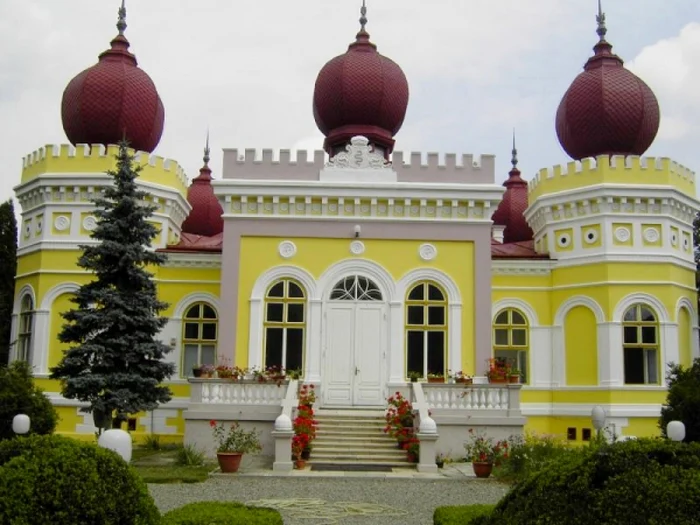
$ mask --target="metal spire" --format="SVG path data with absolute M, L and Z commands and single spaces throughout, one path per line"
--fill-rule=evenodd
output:
M 518 160 L 517 156 L 517 152 L 515 136 L 515 129 L 513 129 L 513 138 L 512 153 L 512 157 L 511 162 L 513 169 L 517 169 Z
M 123 35 L 125 30 L 127 27 L 126 19 L 126 15 L 125 0 L 122 0 L 120 9 L 118 11 L 118 17 L 117 27 L 119 31 L 119 35 Z
M 203 159 L 205 166 L 208 166 L 208 162 L 210 161 L 210 157 L 209 136 L 209 129 L 207 129 L 206 142 L 204 150 L 204 155 Z
M 597 24 L 597 28 L 596 32 L 599 36 L 601 42 L 605 41 L 605 36 L 607 32 L 606 23 L 605 25 L 606 19 L 605 13 L 603 13 L 602 8 L 601 0 L 598 0 L 598 13 L 596 17 Z
M 360 12 L 361 12 L 361 16 L 359 20 L 361 25 L 361 31 L 365 32 L 365 27 L 368 21 L 366 17 L 367 11 L 365 0 L 363 0 L 362 6 Z

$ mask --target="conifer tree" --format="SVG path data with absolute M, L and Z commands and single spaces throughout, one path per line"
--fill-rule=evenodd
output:
M 153 409 L 171 399 L 170 389 L 160 383 L 174 373 L 174 364 L 164 362 L 164 357 L 171 349 L 156 337 L 167 320 L 158 316 L 168 305 L 158 300 L 152 274 L 145 268 L 150 265 L 158 266 L 166 260 L 166 256 L 147 249 L 158 231 L 147 220 L 157 208 L 144 202 L 147 193 L 138 189 L 136 182 L 141 167 L 135 167 L 126 141 L 119 144 L 115 171 L 107 171 L 115 183 L 105 189 L 102 197 L 95 198 L 97 225 L 91 236 L 98 243 L 80 247 L 82 252 L 77 265 L 95 275 L 93 280 L 81 286 L 73 300 L 77 307 L 61 315 L 68 322 L 63 325 L 59 340 L 70 345 L 58 365 L 51 369 L 51 378 L 61 380 L 63 397 L 90 403 L 84 410 L 92 413 L 98 428 L 108 427 L 111 420 L 118 424 L 130 414 Z
M 10 346 L 12 314 L 14 298 L 15 280 L 17 265 L 16 253 L 17 249 L 17 226 L 12 199 L 0 205 L 0 367 L 8 364 Z

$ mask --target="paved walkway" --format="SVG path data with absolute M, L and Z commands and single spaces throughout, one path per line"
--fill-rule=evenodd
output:
M 150 485 L 149 489 L 160 509 L 165 511 L 196 501 L 234 501 L 276 508 L 283 514 L 285 525 L 431 525 L 434 509 L 439 506 L 497 502 L 506 492 L 508 487 L 494 480 L 483 480 L 474 478 L 470 464 L 450 464 L 436 474 L 422 474 L 410 469 L 395 469 L 390 473 L 313 471 L 308 468 L 284 473 L 276 473 L 259 457 L 245 458 L 240 472 L 236 474 L 214 474 L 207 482 L 195 484 Z

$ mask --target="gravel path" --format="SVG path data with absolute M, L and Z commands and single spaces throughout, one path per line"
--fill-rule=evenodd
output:
M 212 479 L 198 484 L 179 484 L 149 485 L 149 489 L 161 511 L 165 511 L 198 501 L 223 501 L 258 502 L 262 500 L 269 506 L 276 506 L 282 513 L 285 525 L 375 525 L 432 525 L 433 510 L 439 506 L 478 503 L 496 503 L 505 493 L 508 487 L 495 481 L 470 479 L 430 480 L 408 479 L 242 477 L 231 479 Z

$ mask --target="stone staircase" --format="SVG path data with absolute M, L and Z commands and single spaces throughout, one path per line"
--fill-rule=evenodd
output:
M 415 464 L 408 462 L 406 452 L 397 448 L 397 442 L 382 431 L 385 425 L 383 409 L 360 410 L 356 409 L 318 409 L 315 414 L 315 418 L 318 422 L 317 436 L 313 443 L 313 448 L 309 464 L 336 465 L 369 465 L 396 468 L 415 468 Z

